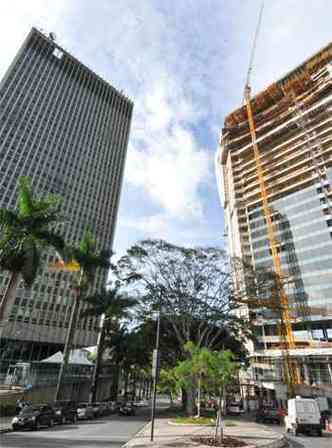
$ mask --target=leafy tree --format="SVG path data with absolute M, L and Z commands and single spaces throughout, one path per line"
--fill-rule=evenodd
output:
M 124 377 L 124 394 L 127 395 L 130 379 L 133 379 L 133 386 L 139 386 L 139 395 L 142 393 L 141 388 L 147 389 L 147 386 L 151 379 L 151 365 L 152 341 L 141 328 L 132 328 L 129 330 L 124 322 L 115 321 L 111 328 L 107 328 L 105 338 L 105 342 L 104 347 L 108 349 L 109 360 L 113 365 L 113 370 L 111 390 L 111 400 L 117 400 L 120 373 L 122 370 Z
M 217 349 L 223 347 L 223 337 L 227 337 L 228 341 L 238 341 L 238 346 L 242 348 L 244 339 L 249 329 L 246 321 L 238 317 L 236 311 L 240 305 L 234 299 L 232 273 L 228 262 L 228 258 L 223 250 L 213 247 L 207 247 L 187 248 L 174 245 L 162 240 L 144 240 L 131 247 L 115 266 L 114 273 L 118 280 L 138 299 L 140 307 L 140 316 L 146 316 L 157 310 L 161 310 L 162 321 L 166 321 L 176 340 L 176 349 L 181 360 L 190 359 L 190 353 L 185 350 L 185 344 L 191 340 L 198 348 L 205 347 L 212 349 Z M 193 407 L 193 390 L 189 393 L 187 406 L 188 410 Z
M 190 341 L 191 342 L 186 343 L 184 349 L 191 355 L 186 360 L 179 362 L 175 369 L 175 376 L 178 380 L 180 385 L 186 389 L 187 394 L 192 395 L 190 394 L 196 395 L 196 388 L 197 390 L 197 417 L 200 417 L 201 394 L 203 386 L 206 385 L 210 375 L 210 368 L 212 352 L 205 347 L 199 347 Z M 192 401 L 188 400 L 187 405 L 187 411 L 188 415 L 193 415 Z
M 200 248 L 186 248 L 174 245 L 162 240 L 145 240 L 131 247 L 127 252 L 118 262 L 114 271 L 118 279 L 128 286 L 131 291 L 137 294 L 142 309 L 141 313 L 151 314 L 152 311 L 161 309 L 163 318 L 168 320 L 182 348 L 189 341 L 193 341 L 198 346 L 204 346 L 212 348 L 225 328 L 229 328 L 231 332 L 237 332 L 243 329 L 243 321 L 237 317 L 234 311 L 238 306 L 233 300 L 231 276 L 227 257 L 223 250 L 214 247 Z
M 158 390 L 160 393 L 169 395 L 171 406 L 174 402 L 174 399 L 180 391 L 180 387 L 178 379 L 176 375 L 175 369 L 169 368 L 171 369 L 161 369 L 159 378 L 158 383 Z
M 67 369 L 70 351 L 75 331 L 75 322 L 78 317 L 78 311 L 80 303 L 86 294 L 90 286 L 92 286 L 95 277 L 96 269 L 101 268 L 106 269 L 110 267 L 110 262 L 109 260 L 111 255 L 110 251 L 104 250 L 98 252 L 96 249 L 96 242 L 90 231 L 85 231 L 79 245 L 68 247 L 66 251 L 66 257 L 69 261 L 69 264 L 77 266 L 77 271 L 73 274 L 72 285 L 76 295 L 73 303 L 71 315 L 65 343 L 63 359 L 59 373 L 55 397 L 56 402 L 59 398 L 61 393 L 61 389 L 64 376 Z M 64 269 L 67 269 L 65 264 Z
M 0 319 L 4 317 L 8 308 L 14 303 L 17 287 L 22 276 L 26 286 L 30 287 L 36 279 L 38 270 L 41 266 L 41 254 L 50 247 L 62 253 L 64 249 L 64 242 L 62 236 L 54 230 L 54 226 L 59 223 L 61 219 L 59 214 L 60 198 L 53 195 L 36 196 L 32 189 L 29 178 L 21 177 L 18 181 L 18 201 L 16 210 L 0 209 L 0 269 L 10 272 L 10 279 L 0 304 Z
M 87 297 L 85 300 L 89 305 L 83 314 L 83 316 L 102 316 L 102 324 L 98 340 L 96 356 L 90 396 L 88 401 L 93 402 L 96 400 L 96 396 L 98 377 L 102 357 L 105 347 L 105 339 L 107 335 L 112 330 L 113 326 L 117 324 L 119 320 L 127 318 L 130 316 L 130 309 L 138 303 L 133 299 L 120 293 L 118 286 L 114 286 L 109 289 L 103 288 L 101 291 Z
M 216 392 L 219 398 L 218 401 L 218 408 L 215 431 L 215 439 L 222 443 L 224 437 L 222 420 L 223 410 L 226 395 L 225 391 L 227 386 L 236 380 L 237 376 L 236 374 L 239 368 L 239 364 L 235 361 L 233 353 L 228 350 L 223 351 L 212 351 L 209 358 L 208 375 L 209 385 L 210 389 Z

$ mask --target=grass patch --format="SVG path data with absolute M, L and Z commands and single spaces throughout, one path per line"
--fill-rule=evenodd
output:
M 172 422 L 180 424 L 187 424 L 208 425 L 213 425 L 215 424 L 215 420 L 214 418 L 204 417 L 196 418 L 198 417 L 191 417 L 179 416 L 177 417 L 172 419 Z M 233 427 L 238 426 L 238 423 L 233 421 L 225 420 L 224 422 L 224 426 L 227 427 Z
M 233 421 L 227 421 L 227 420 L 224 422 L 226 428 L 227 427 L 233 427 L 238 426 L 238 423 L 237 423 Z
M 215 423 L 215 421 L 213 418 L 205 417 L 196 418 L 194 417 L 178 417 L 172 420 L 174 423 L 183 424 L 189 424 L 206 425 L 210 425 Z

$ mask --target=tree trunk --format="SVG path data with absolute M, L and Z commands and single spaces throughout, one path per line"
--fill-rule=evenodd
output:
M 57 386 L 54 400 L 58 401 L 64 397 L 61 397 L 61 392 L 62 386 L 68 366 L 70 352 L 75 332 L 76 326 L 75 324 L 78 317 L 77 315 L 79 306 L 80 298 L 80 292 L 78 292 L 76 298 L 75 297 L 70 318 L 69 325 L 67 332 L 63 356 L 63 360 L 61 364 L 58 376 Z
M 132 399 L 134 402 L 136 398 L 137 382 L 137 376 L 135 371 L 133 374 L 132 392 Z
M 198 391 L 197 404 L 197 418 L 200 418 L 201 404 L 201 375 L 199 375 L 198 382 L 198 388 L 197 393 Z
M 92 378 L 90 391 L 89 396 L 89 404 L 93 403 L 97 401 L 97 392 L 98 378 L 101 364 L 104 347 L 105 332 L 104 327 L 104 319 L 102 316 L 102 320 L 99 335 L 98 333 L 97 350 L 95 364 Z
M 9 281 L 0 303 L 0 321 L 4 319 L 5 317 L 6 311 L 11 308 L 15 301 L 16 296 L 16 292 L 20 279 L 20 273 L 16 272 L 12 272 L 10 276 Z
M 194 388 L 191 386 L 187 388 L 186 393 L 187 398 L 186 401 L 186 412 L 188 416 L 193 416 L 194 412 Z
M 224 440 L 224 434 L 223 415 L 223 406 L 222 406 L 224 394 L 224 389 L 223 386 L 220 390 L 219 395 L 218 408 L 216 421 L 215 434 L 215 439 L 221 444 Z
M 128 390 L 129 374 L 128 370 L 125 370 L 124 387 L 124 394 L 126 400 L 127 398 Z
M 182 411 L 185 411 L 186 410 L 187 402 L 187 393 L 185 388 L 181 388 L 181 395 L 182 407 Z
M 117 401 L 118 397 L 119 382 L 120 374 L 120 367 L 119 363 L 117 363 L 114 368 L 112 382 L 111 387 L 111 391 L 110 396 L 111 394 L 111 400 L 116 401 Z

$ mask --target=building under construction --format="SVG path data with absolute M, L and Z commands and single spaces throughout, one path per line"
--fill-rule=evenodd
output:
M 293 342 L 285 346 L 285 334 L 281 329 L 281 317 L 273 306 L 247 307 L 255 325 L 257 340 L 251 347 L 251 379 L 255 384 L 269 389 L 273 398 L 282 398 L 284 349 L 296 367 L 298 379 L 297 386 L 310 395 L 314 392 L 332 397 L 332 42 L 295 69 L 250 99 L 250 112 L 248 104 L 232 112 L 226 117 L 221 134 L 217 162 L 218 180 L 225 213 L 225 228 L 228 238 L 230 256 L 249 262 L 258 276 L 275 271 L 276 265 L 280 265 L 279 280 L 287 301 L 287 317 Z M 259 298 L 273 300 L 279 293 L 278 289 L 257 288 Z M 242 270 L 241 278 L 246 282 L 247 274 Z M 250 125 L 249 113 L 252 113 L 252 129 Z

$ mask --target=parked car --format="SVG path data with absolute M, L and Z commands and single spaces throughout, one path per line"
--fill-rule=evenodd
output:
M 146 400 L 141 400 L 134 403 L 135 408 L 136 407 L 145 407 L 149 405 L 148 401 Z
M 77 406 L 75 402 L 69 401 L 59 401 L 54 403 L 53 407 L 55 412 L 55 419 L 56 423 L 63 424 L 68 423 L 66 422 L 76 423 L 77 419 L 78 419 L 77 410 Z
M 283 419 L 282 414 L 278 408 L 267 407 L 263 407 L 263 408 L 258 409 L 256 413 L 256 422 L 261 423 L 274 423 L 279 424 L 281 423 Z
M 26 406 L 17 416 L 13 418 L 12 423 L 12 429 L 15 430 L 28 428 L 37 430 L 44 426 L 52 427 L 55 422 L 55 413 L 52 407 L 48 405 L 39 405 L 37 406 Z
M 288 412 L 285 418 L 285 426 L 287 432 L 292 432 L 295 436 L 301 433 L 315 433 L 319 436 L 322 436 L 322 432 L 321 415 L 317 401 L 315 399 L 303 398 L 297 397 L 299 398 L 289 399 L 288 402 Z
M 92 405 L 91 405 L 88 403 L 79 403 L 77 409 L 77 413 L 78 419 L 90 419 L 94 418 L 94 411 Z
M 240 403 L 236 402 L 232 402 L 228 405 L 227 410 L 227 412 L 229 415 L 236 416 L 240 415 L 245 412 L 244 411 Z
M 106 415 L 114 413 L 118 411 L 119 407 L 115 401 L 106 401 L 108 402 L 104 402 L 106 409 Z
M 135 415 L 135 408 L 132 402 L 127 402 L 120 407 L 119 412 L 120 415 L 129 416 L 131 416 Z
M 106 405 L 103 403 L 99 402 L 96 402 L 92 403 L 92 404 L 94 415 L 94 417 L 99 417 L 105 415 L 106 411 Z
M 105 402 L 101 402 L 99 403 L 100 411 L 100 415 L 102 416 L 107 415 L 109 414 L 109 410 L 107 404 Z

